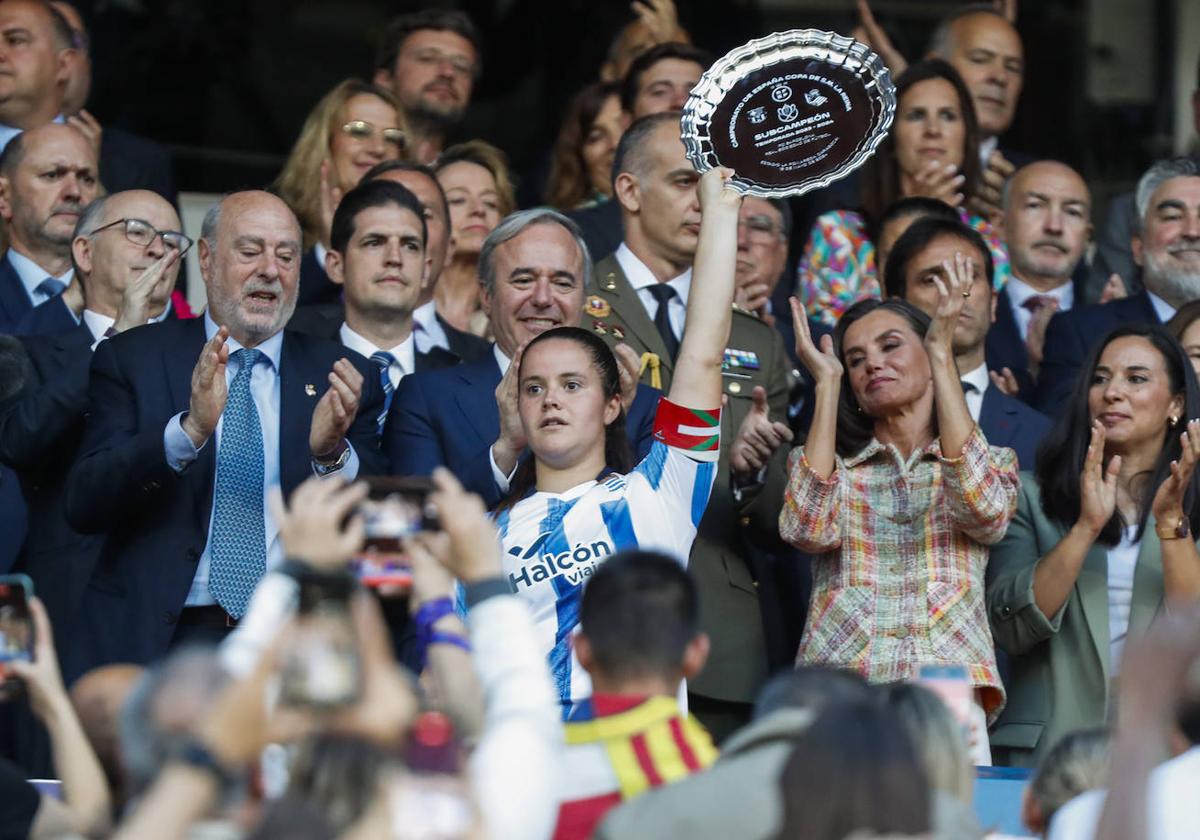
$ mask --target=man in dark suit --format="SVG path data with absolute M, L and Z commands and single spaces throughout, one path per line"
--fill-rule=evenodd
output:
M 620 96 L 622 109 L 631 122 L 652 114 L 680 111 L 685 103 L 691 90 L 712 62 L 712 57 L 705 51 L 686 43 L 668 42 L 651 47 L 634 59 L 621 83 Z M 623 241 L 622 219 L 619 205 L 615 201 L 609 200 L 587 208 L 573 211 L 567 214 L 581 229 L 590 254 L 597 260 L 612 253 Z
M 431 262 L 426 253 L 426 229 L 421 202 L 407 189 L 391 181 L 379 180 L 363 183 L 345 195 L 335 211 L 331 227 L 331 248 L 327 256 L 327 274 L 343 289 L 344 317 L 335 322 L 333 318 L 292 318 L 291 328 L 340 342 L 378 365 L 387 403 L 399 382 L 406 374 L 452 366 L 459 361 L 452 353 L 434 345 L 425 353 L 415 347 L 413 312 L 423 287 L 427 286 Z
M 993 268 L 989 249 L 978 233 L 960 222 L 931 217 L 918 220 L 897 240 L 891 252 L 885 274 L 885 288 L 887 296 L 903 298 L 931 316 L 937 309 L 938 283 L 944 280 L 946 263 L 953 264 L 957 255 L 962 255 L 971 265 L 972 283 L 953 341 L 953 349 L 971 415 L 990 444 L 1015 449 L 1021 469 L 1032 469 L 1037 448 L 1050 426 L 1049 420 L 1002 390 L 998 383 L 1004 381 L 994 372 L 989 372 L 985 356 L 986 339 L 995 315 L 997 299 L 992 290 Z
M 423 164 L 395 160 L 381 162 L 363 175 L 362 184 L 377 180 L 391 181 L 409 190 L 422 205 L 426 232 L 425 255 L 429 262 L 429 279 L 421 289 L 412 316 L 414 341 L 417 353 L 433 356 L 453 355 L 456 361 L 474 361 L 490 355 L 490 343 L 475 335 L 456 329 L 438 314 L 434 300 L 434 289 L 443 268 L 453 251 L 448 205 L 444 192 L 431 169 Z M 337 302 L 297 308 L 291 327 L 303 331 L 337 328 L 344 319 L 344 302 Z
M 82 533 L 104 533 L 103 547 L 82 601 L 79 649 L 66 668 L 72 675 L 113 660 L 146 664 L 162 656 L 171 645 L 194 640 L 218 641 L 241 616 L 261 574 L 284 560 L 276 525 L 264 498 L 278 488 L 286 495 L 308 476 L 337 473 L 351 479 L 381 467 L 376 428 L 383 397 L 369 363 L 336 343 L 282 330 L 295 304 L 302 233 L 296 218 L 280 199 L 262 191 L 230 194 L 206 215 L 198 252 L 209 305 L 205 318 L 148 325 L 102 342 L 92 362 L 88 416 L 80 454 L 67 481 L 66 510 L 69 523 Z
M 499 502 L 508 491 L 510 478 L 526 448 L 516 407 L 516 364 L 520 348 L 533 337 L 553 327 L 579 324 L 586 283 L 593 269 L 576 227 L 558 212 L 543 208 L 511 214 L 489 235 L 480 254 L 480 270 L 484 309 L 488 314 L 497 340 L 487 358 L 453 368 L 404 378 L 397 390 L 384 436 L 393 474 L 426 476 L 438 465 L 449 467 L 470 490 L 482 496 L 489 507 Z M 640 457 L 648 451 L 659 392 L 649 388 L 636 388 L 636 362 L 627 355 L 618 357 L 622 364 L 629 440 Z
M 21 556 L 20 567 L 30 575 L 57 631 L 56 642 L 62 651 L 75 637 L 74 620 L 99 547 L 99 537 L 76 532 L 66 523 L 63 498 L 67 474 L 82 438 L 92 348 L 110 336 L 153 321 L 164 311 L 182 256 L 192 243 L 183 233 L 175 209 L 163 198 L 149 191 L 129 191 L 98 199 L 83 210 L 72 245 L 76 273 L 87 296 L 81 322 L 66 333 L 20 337 L 33 369 L 19 395 L 0 412 L 0 461 L 17 471 L 30 506 L 31 532 Z
M 1066 405 L 1077 375 L 1090 349 L 1117 325 L 1132 323 L 1166 323 L 1180 306 L 1200 297 L 1200 162 L 1193 158 L 1181 157 L 1157 162 L 1140 178 L 1135 196 L 1141 229 L 1130 240 L 1135 262 L 1142 267 L 1144 291 L 1103 304 L 1078 307 L 1053 317 L 1047 329 L 1037 392 L 1037 406 L 1048 414 L 1055 415 Z
M 7 222 L 10 245 L 0 265 L 0 331 L 10 332 L 33 307 L 62 293 L 70 284 L 72 273 L 70 250 L 72 236 L 80 211 L 96 196 L 98 187 L 96 158 L 92 148 L 82 134 L 69 126 L 49 124 L 24 132 L 11 140 L 0 155 L 0 216 Z M 41 177 L 47 172 L 57 173 L 53 178 Z
M 689 570 L 698 584 L 704 628 L 714 643 L 706 669 L 689 684 L 691 708 L 719 740 L 748 719 L 752 701 L 770 673 L 771 658 L 764 635 L 763 602 L 775 598 L 766 575 L 759 574 L 746 547 L 751 543 L 772 551 L 784 546 L 778 536 L 778 519 L 786 477 L 786 448 L 779 428 L 787 418 L 792 368 L 779 334 L 749 312 L 735 308 L 724 367 L 722 434 L 725 440 L 713 491 L 689 559 Z M 624 241 L 615 253 L 599 262 L 585 310 L 585 324 L 610 342 L 627 342 L 643 359 L 643 382 L 669 389 L 681 335 L 700 218 L 696 187 L 698 176 L 688 159 L 679 136 L 677 111 L 648 115 L 632 124 L 623 137 L 614 160 L 614 200 L 621 208 Z M 770 436 L 778 446 L 761 469 L 733 470 L 734 457 L 747 443 L 746 436 Z M 757 402 L 766 406 L 764 411 L 751 411 Z
M 1020 168 L 1007 185 L 1004 196 L 1004 230 L 1012 267 L 1011 279 L 998 295 L 995 321 L 988 333 L 986 349 L 989 367 L 994 370 L 1010 369 L 1021 387 L 1020 396 L 1025 402 L 1033 402 L 1033 375 L 1041 364 L 1046 326 L 1055 312 L 1068 310 L 1084 301 L 1082 285 L 1075 282 L 1076 269 L 1091 237 L 1090 193 L 1084 180 L 1071 168 L 1055 161 L 1039 161 Z

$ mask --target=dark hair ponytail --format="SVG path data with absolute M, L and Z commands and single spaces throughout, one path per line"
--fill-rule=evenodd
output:
M 554 339 L 567 340 L 583 346 L 600 376 L 605 399 L 620 395 L 620 369 L 614 354 L 603 340 L 589 331 L 576 327 L 558 327 L 542 333 L 529 342 L 522 357 L 527 358 L 529 351 L 541 342 Z M 626 433 L 626 419 L 623 406 L 617 416 L 605 429 L 605 458 L 607 469 L 624 474 L 633 467 L 633 458 Z M 497 507 L 497 511 L 509 510 L 536 486 L 536 456 L 528 452 L 522 459 L 510 485 L 510 491 Z

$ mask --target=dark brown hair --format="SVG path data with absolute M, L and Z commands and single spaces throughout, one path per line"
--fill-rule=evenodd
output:
M 545 195 L 545 203 L 567 212 L 576 208 L 591 196 L 592 189 L 583 155 L 583 148 L 593 125 L 608 99 L 618 95 L 618 84 L 601 82 L 586 86 L 572 100 L 562 124 L 555 146 L 551 168 Z

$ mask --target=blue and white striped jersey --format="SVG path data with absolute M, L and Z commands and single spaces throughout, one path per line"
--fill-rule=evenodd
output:
M 583 588 L 599 563 L 618 551 L 633 549 L 658 551 L 686 565 L 699 522 L 707 506 L 717 468 L 715 460 L 694 460 L 707 455 L 669 446 L 656 439 L 646 457 L 628 475 L 611 474 L 602 481 L 585 482 L 561 494 L 537 492 L 497 515 L 505 572 L 517 595 L 529 605 L 562 702 L 568 706 L 592 695 L 590 679 L 574 657 L 569 638 L 577 625 Z

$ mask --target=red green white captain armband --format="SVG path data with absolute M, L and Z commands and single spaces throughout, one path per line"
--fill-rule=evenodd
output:
M 682 407 L 664 398 L 658 404 L 654 428 L 654 438 L 668 446 L 686 451 L 693 459 L 701 461 L 716 461 L 719 456 L 720 432 L 720 409 L 700 410 Z

